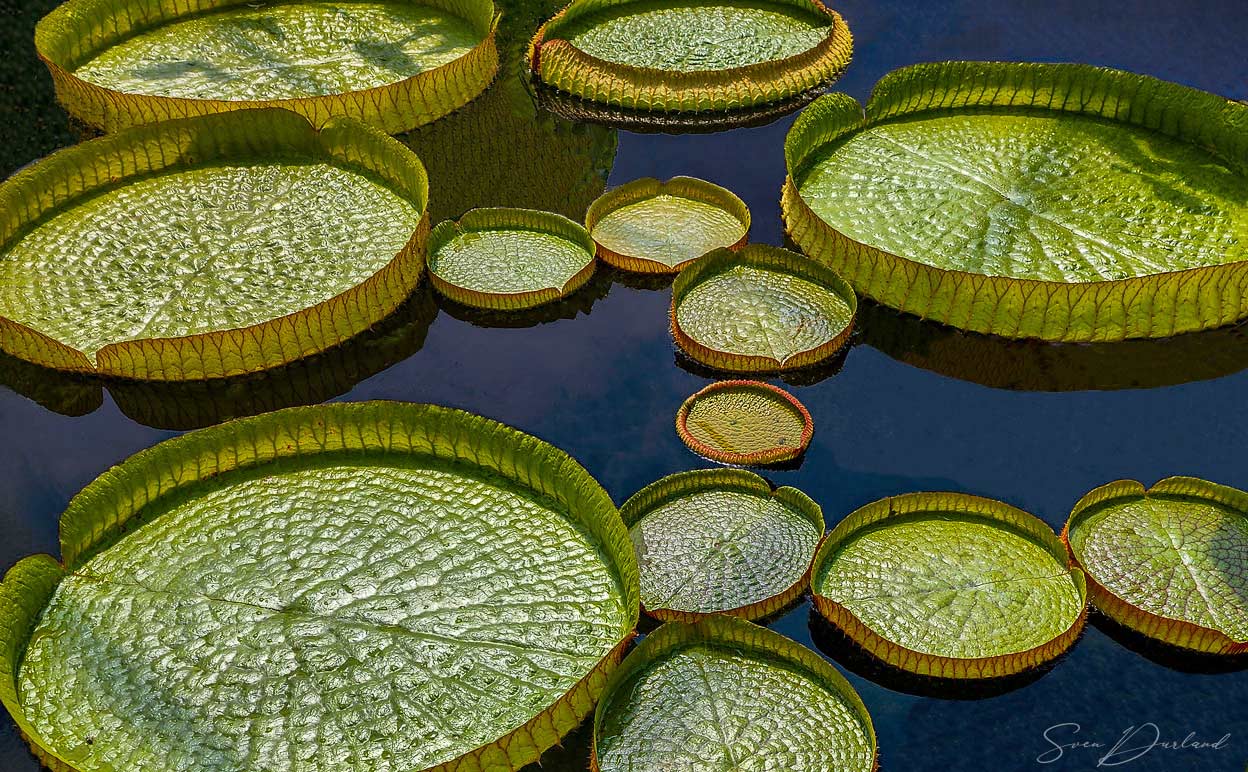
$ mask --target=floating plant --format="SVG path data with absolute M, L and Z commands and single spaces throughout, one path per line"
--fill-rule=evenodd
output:
M 1232 323 L 1248 313 L 1248 107 L 1214 95 L 1143 76 L 1080 65 L 952 62 L 904 68 L 881 79 L 865 111 L 844 93 L 822 97 L 803 112 L 788 135 L 783 209 L 789 234 L 804 252 L 842 272 L 860 293 L 896 309 L 964 329 L 1008 337 L 1085 342 L 1160 337 Z
M 808 448 L 815 427 L 809 411 L 789 392 L 766 383 L 755 381 L 722 381 L 710 385 L 688 398 L 679 409 L 676 419 L 676 428 L 679 436 L 692 451 L 717 462 L 743 466 L 776 464 L 796 460 Z
M 597 245 L 598 256 L 605 262 L 625 270 L 648 273 L 677 273 L 689 262 L 717 248 L 739 248 L 745 244 L 750 225 L 750 213 L 744 202 L 729 190 L 702 180 L 688 177 L 676 177 L 664 182 L 651 178 L 637 179 L 609 191 L 591 205 L 586 215 L 586 225 Z
M 1097 488 L 1082 498 L 1075 507 L 1063 532 L 1073 561 L 1087 573 L 1091 598 L 1095 606 L 1116 622 L 1167 644 L 1206 653 L 1235 655 L 1248 653 L 1248 493 L 1195 478 L 1171 477 L 1146 490 L 1138 481 L 1119 481 Z
M 764 479 L 745 470 L 715 469 L 672 474 L 640 490 L 621 507 L 621 515 L 630 532 L 640 567 L 642 608 L 655 619 L 691 621 L 706 615 L 724 613 L 748 619 L 762 618 L 785 607 L 806 589 L 811 562 L 825 525 L 820 507 L 802 492 L 786 486 L 773 491 Z
M 445 221 L 436 227 L 430 237 L 429 264 L 433 284 L 440 293 L 459 303 L 477 308 L 504 310 L 527 309 L 563 298 L 585 284 L 593 274 L 595 267 L 594 242 L 580 225 L 560 215 L 524 209 L 495 208 L 470 210 L 457 222 Z
M 231 772 L 267 767 L 334 772 L 346 764 L 419 770 L 516 769 L 536 759 L 588 715 L 638 621 L 637 568 L 625 528 L 605 491 L 569 456 L 539 440 L 480 417 L 435 406 L 373 402 L 289 409 L 194 432 L 143 451 L 97 479 L 72 501 L 61 520 L 61 563 L 46 555 L 21 560 L 0 585 L 0 698 L 39 759 L 57 771 L 109 770 Z
M 649 0 L 576 0 L 539 29 L 530 45 L 529 64 L 544 84 L 588 101 L 641 111 L 697 113 L 734 110 L 786 100 L 836 80 L 849 64 L 853 41 L 843 18 L 817 0 L 691 0 L 674 4 Z
M 140 380 L 194 380 L 240 375 L 284 365 L 344 341 L 394 312 L 418 284 L 424 271 L 427 187 L 423 166 L 414 154 L 381 132 L 348 118 L 335 118 L 318 131 L 299 115 L 280 109 L 258 109 L 203 116 L 137 127 L 62 150 L 0 184 L 0 349 L 47 368 Z
M 495 13 L 491 0 L 351 0 L 329 3 L 288 0 L 259 4 L 236 0 L 197 0 L 181 3 L 134 0 L 69 0 L 44 18 L 36 28 L 36 48 L 51 73 L 60 102 L 79 120 L 109 132 L 136 124 L 251 107 L 282 107 L 298 112 L 318 127 L 336 115 L 352 116 L 394 134 L 434 120 L 469 102 L 491 82 L 499 65 L 494 40 Z
M 869 772 L 877 767 L 875 732 L 867 709 L 846 679 L 820 656 L 782 636 L 747 622 L 727 617 L 710 617 L 693 624 L 674 622 L 663 625 L 640 644 L 609 679 L 594 719 L 593 768 L 602 772 L 669 769 L 686 770 L 748 769 L 769 772 Z
M 858 302 L 852 288 L 830 269 L 790 251 L 767 245 L 749 245 L 735 252 L 724 248 L 707 254 L 684 269 L 673 284 L 671 324 L 676 343 L 695 360 L 713 368 L 741 372 L 789 370 L 817 363 L 831 357 L 846 343 L 852 328 Z
M 1087 592 L 1083 571 L 1067 567 L 1066 548 L 1049 527 L 1034 516 L 998 501 L 954 493 L 916 493 L 879 500 L 852 513 L 824 538 L 812 567 L 812 587 L 817 611 L 868 652 L 892 666 L 921 675 L 962 679 L 1008 676 L 1040 665 L 1057 657 L 1073 644 L 1085 624 Z

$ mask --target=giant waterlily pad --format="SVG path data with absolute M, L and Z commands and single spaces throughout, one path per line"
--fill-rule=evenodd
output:
M 796 122 L 785 145 L 789 172 L 782 205 L 792 239 L 807 253 L 843 273 L 859 292 L 899 310 L 969 330 L 1017 338 L 1094 341 L 1166 336 L 1231 323 L 1248 315 L 1248 107 L 1210 94 L 1145 77 L 1079 65 L 949 63 L 906 68 L 882 79 L 865 112 L 848 95 L 832 94 L 811 105 Z
M 60 100 L 72 115 L 107 132 L 135 124 L 248 107 L 277 106 L 297 111 L 319 126 L 335 115 L 350 115 L 395 133 L 427 123 L 467 103 L 493 79 L 498 64 L 494 41 L 494 10 L 490 0 L 330 0 L 251 3 L 240 0 L 197 0 L 191 3 L 153 3 L 142 0 L 69 0 L 42 20 L 36 28 L 36 47 L 51 73 Z
M 49 368 L 145 380 L 205 379 L 254 372 L 288 363 L 346 340 L 393 312 L 419 283 L 424 267 L 427 184 L 421 161 L 401 144 L 352 119 L 336 118 L 318 132 L 302 117 L 284 110 L 264 109 L 205 116 L 134 128 L 61 151 L 18 174 L 0 186 L 0 349 Z
M 524 209 L 495 208 L 470 210 L 457 222 L 443 222 L 431 233 L 429 265 L 434 286 L 443 294 L 459 303 L 479 308 L 506 310 L 526 309 L 562 298 L 585 284 L 595 270 L 594 243 L 585 229 L 561 215 Z
M 852 51 L 851 35 L 842 18 L 817 0 L 683 0 L 675 4 L 650 0 L 576 0 L 539 29 L 530 46 L 530 65 L 545 84 L 586 100 L 637 110 L 695 112 L 732 110 L 784 100 L 835 80 L 848 65 Z
M 689 262 L 717 248 L 737 248 L 745 244 L 750 225 L 750 212 L 742 200 L 730 191 L 703 180 L 687 177 L 676 177 L 664 182 L 651 178 L 638 179 L 611 190 L 595 201 L 586 214 L 586 225 L 598 247 L 598 255 L 606 262 L 626 270 L 650 273 L 676 273 Z
M 690 449 L 714 461 L 743 466 L 774 464 L 796 460 L 808 447 L 814 432 L 814 423 L 809 411 L 792 395 L 780 388 L 759 381 L 722 381 L 710 385 L 688 398 L 679 409 L 676 419 L 677 433 Z
M 774 491 L 762 477 L 742 470 L 719 469 L 672 474 L 640 490 L 621 507 L 621 515 L 629 528 L 640 566 L 642 607 L 656 619 L 689 621 L 708 614 L 726 613 L 748 619 L 763 617 L 786 606 L 806 589 L 809 568 L 825 524 L 820 507 L 802 492 L 787 486 Z
M 1049 527 L 1034 516 L 1000 502 L 962 494 L 920 493 L 883 499 L 855 511 L 830 532 L 818 551 L 812 570 L 812 589 L 819 612 L 866 650 L 892 666 L 923 675 L 951 678 L 986 678 L 1013 674 L 1049 661 L 1067 649 L 1079 635 L 1086 618 L 1086 586 L 1083 571 L 1067 567 L 1065 547 Z
M 669 622 L 647 637 L 612 676 L 595 714 L 593 764 L 599 772 L 657 772 L 661 770 L 766 770 L 770 772 L 868 772 L 876 767 L 876 742 L 871 719 L 859 696 L 839 672 L 812 651 L 762 627 L 728 617 L 710 617 L 691 625 Z
M 1121 624 L 1169 644 L 1212 654 L 1248 654 L 1248 493 L 1194 478 L 1175 477 L 1161 481 L 1148 490 L 1134 480 L 1111 483 L 1088 493 L 1075 507 L 1063 533 L 1073 560 L 1088 573 L 1092 601 L 1100 610 Z
M 60 524 L 63 565 L 44 555 L 19 562 L 0 587 L 0 698 L 39 757 L 56 770 L 133 772 L 382 769 L 516 769 L 536 758 L 588 715 L 637 620 L 637 571 L 626 531 L 607 494 L 577 463 L 550 445 L 484 418 L 429 405 L 359 403 L 286 410 L 193 433 L 140 453 L 98 479 L 72 501 Z
M 671 311 L 672 332 L 679 346 L 694 359 L 713 368 L 742 372 L 787 370 L 817 363 L 835 354 L 845 343 L 852 329 L 857 303 L 853 290 L 833 271 L 787 250 L 765 245 L 749 245 L 735 252 L 727 249 L 714 250 L 691 264 L 674 281 Z

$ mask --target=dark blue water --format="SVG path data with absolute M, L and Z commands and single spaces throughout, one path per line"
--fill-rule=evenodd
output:
M 1157 344 L 1064 348 L 999 342 L 957 335 L 868 308 L 864 332 L 838 367 L 791 387 L 816 417 L 815 442 L 800 469 L 769 474 L 774 483 L 798 486 L 821 503 L 831 525 L 854 508 L 885 495 L 931 489 L 965 491 L 1009 501 L 1061 528 L 1072 504 L 1090 488 L 1121 477 L 1151 482 L 1179 473 L 1248 488 L 1248 345 L 1244 331 L 1220 332 Z M 710 381 L 679 366 L 667 329 L 668 289 L 629 287 L 608 274 L 563 312 L 570 317 L 516 328 L 478 326 L 441 309 L 429 326 L 418 310 L 359 354 L 325 359 L 283 381 L 238 388 L 279 405 L 326 398 L 430 401 L 484 414 L 533 433 L 571 452 L 619 501 L 663 474 L 704 466 L 675 436 L 672 417 L 683 399 Z M 1205 673 L 1210 663 L 1167 657 L 1097 619 L 1067 657 L 1030 683 L 1008 682 L 994 694 L 913 694 L 932 690 L 871 669 L 815 625 L 806 602 L 771 624 L 774 629 L 822 650 L 847 671 L 875 719 L 884 770 L 1091 770 L 1106 750 L 1070 750 L 1050 765 L 1037 761 L 1050 735 L 1062 742 L 1080 739 L 1112 745 L 1128 728 L 1155 725 L 1165 740 L 1229 738 L 1222 749 L 1197 752 L 1156 749 L 1120 767 L 1131 770 L 1244 770 L 1248 759 L 1248 671 Z M 856 40 L 856 59 L 839 87 L 861 99 L 889 69 L 919 61 L 963 58 L 1090 62 L 1145 73 L 1248 100 L 1248 2 L 1236 0 L 1175 3 L 1098 0 L 1038 2 L 840 0 Z M 57 381 L 0 360 L 0 378 L 78 417 L 63 416 L 12 390 L 0 388 L 0 568 L 32 552 L 56 550 L 56 520 L 71 495 L 110 465 L 173 434 L 132 420 L 127 413 L 164 426 L 204 420 L 195 407 L 227 399 L 229 390 L 184 396 L 181 405 L 147 393 L 118 394 Z M 791 117 L 765 127 L 707 135 L 672 136 L 619 133 L 611 184 L 643 176 L 695 175 L 728 186 L 752 207 L 756 242 L 782 243 L 777 197 L 784 174 L 782 145 Z M 0 124 L 20 123 L 11 147 L 30 148 L 29 158 L 4 157 L 9 170 L 68 140 L 63 118 L 40 94 L 51 87 L 23 40 L 39 13 L 0 5 L 23 28 L 0 70 Z M 31 772 L 39 767 L 21 745 L 6 717 L 0 725 L 0 769 Z M 584 761 L 584 746 L 574 741 L 560 760 L 570 769 Z

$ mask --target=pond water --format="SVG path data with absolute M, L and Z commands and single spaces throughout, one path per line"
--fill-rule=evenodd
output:
M 799 487 L 821 503 L 830 526 L 856 507 L 883 496 L 919 490 L 963 491 L 1010 501 L 1060 528 L 1076 499 L 1095 486 L 1122 477 L 1146 482 L 1182 473 L 1248 489 L 1248 331 L 1230 330 L 1159 343 L 1070 347 L 1011 344 L 959 335 L 867 307 L 854 347 L 836 365 L 788 385 L 814 414 L 817 429 L 811 449 L 798 469 L 768 473 L 772 482 Z M 145 390 L 111 391 L 54 379 L 0 359 L 0 428 L 0 569 L 33 552 L 56 551 L 56 519 L 71 496 L 104 469 L 176 432 L 151 426 L 186 426 L 228 413 L 327 399 L 394 399 L 448 404 L 506 422 L 566 449 L 595 475 L 618 502 L 664 474 L 708 465 L 684 448 L 672 426 L 680 402 L 711 380 L 678 360 L 668 333 L 669 288 L 629 285 L 608 272 L 555 312 L 566 318 L 524 318 L 509 327 L 422 299 L 400 320 L 356 347 L 265 381 L 169 395 Z M 1000 694 L 937 693 L 872 669 L 814 623 L 808 601 L 771 622 L 771 628 L 820 650 L 847 673 L 874 717 L 884 771 L 1094 769 L 1108 749 L 1070 749 L 1057 759 L 1049 741 L 1113 743 L 1133 727 L 1143 728 L 1129 747 L 1149 742 L 1155 726 L 1162 740 L 1229 738 L 1218 751 L 1155 749 L 1132 761 L 1126 751 L 1106 761 L 1135 771 L 1244 770 L 1248 755 L 1248 671 L 1168 657 L 1096 618 L 1072 651 L 1039 677 L 1009 683 Z M 1248 23 L 1243 1 L 1012 0 L 839 0 L 856 39 L 855 61 L 838 87 L 861 99 L 886 71 L 912 62 L 959 58 L 1089 62 L 1145 73 L 1248 100 L 1248 74 L 1243 49 Z M 642 176 L 700 176 L 737 192 L 753 209 L 752 241 L 782 244 L 778 199 L 784 172 L 782 144 L 792 116 L 760 128 L 681 136 L 621 132 L 608 182 L 614 185 Z M 73 138 L 29 41 L 34 21 L 52 5 L 45 1 L 1 0 L 0 173 L 7 173 Z M 610 159 L 611 131 L 563 126 L 561 139 L 522 154 L 532 163 L 571 163 L 573 180 L 490 181 L 492 196 L 523 195 L 526 184 L 571 209 Z M 28 772 L 38 769 L 6 716 L 0 719 L 0 769 Z M 586 755 L 583 732 L 552 763 L 575 770 Z M 472 197 L 459 189 L 444 198 L 448 205 Z M 489 154 L 467 149 L 465 163 Z M 581 157 L 558 157 L 570 147 Z

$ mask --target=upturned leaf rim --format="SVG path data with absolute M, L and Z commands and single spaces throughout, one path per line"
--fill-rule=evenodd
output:
M 955 680 L 1001 678 L 1039 667 L 1057 658 L 1071 647 L 1082 633 L 1088 614 L 1088 579 L 1081 568 L 1069 565 L 1066 547 L 1053 529 L 1036 516 L 1000 501 L 964 493 L 944 492 L 918 492 L 887 497 L 868 504 L 852 512 L 825 536 L 816 553 L 811 572 L 811 589 L 815 607 L 819 614 L 870 655 L 897 669 L 924 676 Z M 866 529 L 885 527 L 888 520 L 935 510 L 960 515 L 1003 528 L 1030 540 L 1044 549 L 1058 565 L 1066 567 L 1080 597 L 1081 610 L 1068 628 L 1048 641 L 1025 650 L 980 657 L 955 657 L 916 651 L 888 639 L 871 628 L 844 606 L 818 592 L 820 577 L 837 550 L 851 538 Z
M 822 538 L 825 527 L 823 512 L 819 504 L 801 490 L 788 486 L 773 488 L 764 477 L 746 470 L 721 468 L 696 470 L 674 473 L 649 484 L 630 496 L 620 507 L 620 515 L 629 532 L 657 508 L 681 498 L 712 490 L 728 490 L 774 500 L 809 522 Z M 642 612 L 658 621 L 691 623 L 708 617 L 728 616 L 751 621 L 767 617 L 785 608 L 809 588 L 815 553 L 813 551 L 805 571 L 794 583 L 775 595 L 736 607 L 709 612 L 698 612 L 662 607 L 651 608 L 641 603 Z
M 1097 579 L 1095 571 L 1081 561 L 1071 541 L 1071 536 L 1097 508 L 1116 501 L 1162 498 L 1197 499 L 1211 502 L 1236 510 L 1248 518 L 1248 493 L 1235 488 L 1192 477 L 1172 476 L 1159 481 L 1150 488 L 1135 480 L 1118 480 L 1098 487 L 1083 496 L 1074 506 L 1062 530 L 1060 537 L 1068 553 L 1070 564 L 1086 573 L 1091 602 L 1099 610 L 1115 622 L 1150 638 L 1175 647 L 1205 654 L 1235 656 L 1248 654 L 1248 640 L 1237 640 L 1223 631 L 1184 620 L 1149 612 L 1107 588 Z
M 346 341 L 393 313 L 412 293 L 423 279 L 428 233 L 428 180 L 421 160 L 403 145 L 379 130 L 348 117 L 332 118 L 318 130 L 298 114 L 276 107 L 205 115 L 134 127 L 60 150 L 0 184 L 0 246 L 20 239 L 27 227 L 77 201 L 145 175 L 182 171 L 212 164 L 254 160 L 313 159 L 372 175 L 422 213 L 417 227 L 391 261 L 368 278 L 340 294 L 290 314 L 248 326 L 175 337 L 145 338 L 108 344 L 96 352 L 94 364 L 87 354 L 28 326 L 0 315 L 0 349 L 18 358 L 49 369 L 113 379 L 145 381 L 189 381 L 218 379 L 261 372 L 297 361 Z
M 1242 174 L 1248 174 L 1248 106 L 1223 97 L 1143 75 L 1080 64 L 951 61 L 914 65 L 891 72 L 878 82 L 865 108 L 845 93 L 821 96 L 801 113 L 785 138 L 786 178 L 782 192 L 782 213 L 787 233 L 804 253 L 841 271 L 860 293 L 899 311 L 965 330 L 1005 337 L 1071 342 L 1114 341 L 1137 338 L 1159 338 L 1231 324 L 1248 316 L 1248 260 L 1117 280 L 1073 283 L 1001 277 L 939 268 L 868 245 L 842 234 L 817 216 L 801 196 L 796 185 L 809 160 L 820 148 L 888 119 L 964 109 L 1027 109 L 1094 116 L 1148 129 L 1208 150 Z
M 27 556 L 10 569 L 0 584 L 0 699 L 34 754 L 53 772 L 91 772 L 74 766 L 42 739 L 23 711 L 15 684 L 28 641 L 60 580 L 98 552 L 124 538 L 132 523 L 153 501 L 228 473 L 300 457 L 341 453 L 420 456 L 477 467 L 555 500 L 599 540 L 625 602 L 626 620 L 619 632 L 619 643 L 560 699 L 506 736 L 423 772 L 478 772 L 483 769 L 515 770 L 533 762 L 587 717 L 634 636 L 640 608 L 637 561 L 627 531 L 610 496 L 583 466 L 555 446 L 502 423 L 456 409 L 427 404 L 375 401 L 290 408 L 190 432 L 141 451 L 99 476 L 72 499 L 60 520 L 61 562 L 47 554 Z
M 483 39 L 468 53 L 446 64 L 396 82 L 329 95 L 267 100 L 196 99 L 125 92 L 95 84 L 75 76 L 74 69 L 91 56 L 125 38 L 132 32 L 215 11 L 245 5 L 249 0 L 67 0 L 38 22 L 35 32 L 35 50 L 50 72 L 59 102 L 76 118 L 108 133 L 131 126 L 241 109 L 277 107 L 297 112 L 318 128 L 336 116 L 350 116 L 395 135 L 433 121 L 468 103 L 486 88 L 498 72 L 499 56 L 495 40 L 499 18 L 491 0 L 417 0 L 421 3 L 442 10 L 468 22 Z
M 767 0 L 773 4 L 799 8 L 829 21 L 828 35 L 814 47 L 793 56 L 738 67 L 705 71 L 678 71 L 613 63 L 591 55 L 559 36 L 560 27 L 570 21 L 611 7 L 633 3 L 641 0 L 575 0 L 539 28 L 529 44 L 526 56 L 530 70 L 546 85 L 584 100 L 628 109 L 658 113 L 690 113 L 723 112 L 782 101 L 837 80 L 847 68 L 852 57 L 853 38 L 842 16 L 819 0 Z

